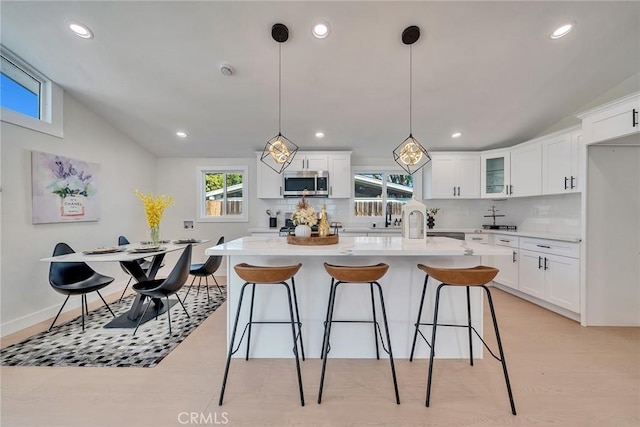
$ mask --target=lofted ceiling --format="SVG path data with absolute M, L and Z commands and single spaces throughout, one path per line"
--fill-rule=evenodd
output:
M 158 157 L 250 157 L 278 132 L 278 44 L 271 37 L 271 25 L 280 22 L 289 27 L 290 39 L 282 45 L 282 133 L 305 150 L 352 149 L 355 156 L 391 156 L 391 151 L 409 135 L 409 48 L 400 41 L 403 28 L 417 24 L 423 33 L 412 49 L 413 90 L 413 135 L 430 150 L 474 150 L 507 146 L 533 138 L 640 70 L 640 2 L 546 2 L 420 2 L 379 1 L 375 2 L 165 1 L 1 1 L 1 43 L 61 86 L 66 91 Z M 79 38 L 66 29 L 66 21 L 78 21 L 90 27 L 95 36 L 91 41 Z M 312 37 L 311 26 L 317 18 L 330 22 L 331 34 L 322 40 Z M 578 25 L 565 38 L 550 40 L 552 30 L 573 19 Z M 229 77 L 220 73 L 221 64 L 229 64 L 235 72 Z M 188 139 L 176 138 L 176 130 L 186 130 Z M 449 137 L 457 130 L 464 134 L 456 140 Z M 320 130 L 327 136 L 320 140 L 313 135 Z

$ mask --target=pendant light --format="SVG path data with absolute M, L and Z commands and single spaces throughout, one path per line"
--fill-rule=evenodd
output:
M 288 40 L 289 34 L 288 29 L 284 24 L 278 23 L 273 25 L 271 34 L 273 39 L 279 43 L 279 77 L 278 134 L 267 142 L 261 156 L 261 161 L 271 168 L 271 169 L 280 174 L 289 166 L 298 150 L 298 146 L 284 136 L 281 132 L 281 67 L 281 45 Z
M 406 45 L 410 45 L 410 80 L 409 125 L 409 135 L 393 152 L 394 159 L 405 171 L 411 175 L 424 166 L 432 159 L 427 150 L 412 136 L 412 45 L 420 38 L 420 29 L 416 26 L 409 26 L 402 32 L 402 42 Z

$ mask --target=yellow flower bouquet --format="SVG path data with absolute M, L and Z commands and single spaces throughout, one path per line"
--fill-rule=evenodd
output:
M 173 205 L 174 203 L 172 196 L 159 195 L 155 195 L 151 193 L 147 194 L 142 193 L 135 189 L 135 194 L 141 199 L 144 205 L 147 222 L 150 229 L 150 237 L 153 244 L 160 244 L 160 230 L 159 226 L 165 209 L 169 206 Z

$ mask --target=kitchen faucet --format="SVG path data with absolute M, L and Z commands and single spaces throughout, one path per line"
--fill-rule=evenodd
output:
M 388 202 L 386 206 L 385 219 L 385 228 L 389 227 L 389 225 L 391 225 L 392 216 L 390 202 Z

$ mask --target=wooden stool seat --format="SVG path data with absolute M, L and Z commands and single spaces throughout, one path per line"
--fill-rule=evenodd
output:
M 498 273 L 500 271 L 494 267 L 482 266 L 483 265 L 470 268 L 440 268 L 427 266 L 422 264 L 417 264 L 418 268 L 422 270 L 436 280 L 449 285 L 468 286 L 479 286 L 484 285 L 492 281 Z
M 389 268 L 388 264 L 382 263 L 369 266 L 344 266 L 332 265 L 325 262 L 324 265 L 325 269 L 331 277 L 339 281 L 346 282 L 359 282 L 364 283 L 375 282 L 382 278 L 385 275 Z
M 252 283 L 271 284 L 280 283 L 288 280 L 296 274 L 303 264 L 299 263 L 298 265 L 270 267 L 272 266 L 255 266 L 244 263 L 234 265 L 234 268 L 239 277 L 246 282 Z

